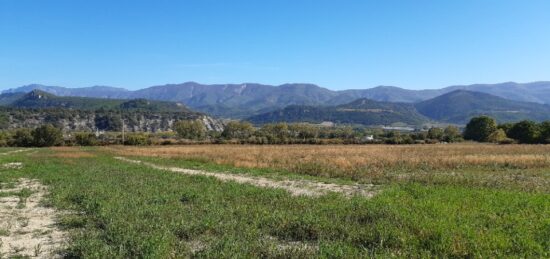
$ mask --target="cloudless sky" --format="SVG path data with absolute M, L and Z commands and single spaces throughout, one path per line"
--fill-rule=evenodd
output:
M 301 82 L 314 83 L 331 89 L 368 88 L 380 85 L 392 85 L 412 89 L 438 88 L 456 84 L 493 83 L 508 81 L 526 82 L 550 79 L 550 1 L 546 0 L 356 0 L 252 0 L 248 1 L 214 0 L 179 1 L 155 0 L 146 1 L 128 0 L 0 0 L 0 90 L 32 83 L 73 87 L 105 85 L 136 89 L 160 84 L 193 81 L 204 83 L 231 83 L 254 82 L 269 84 Z

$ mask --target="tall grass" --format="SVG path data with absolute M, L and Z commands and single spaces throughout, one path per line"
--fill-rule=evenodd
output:
M 271 146 L 223 145 L 201 145 L 158 147 L 111 147 L 107 149 L 119 155 L 164 158 L 183 161 L 190 160 L 242 168 L 268 168 L 315 176 L 343 178 L 381 184 L 396 182 L 444 183 L 467 184 L 478 186 L 511 186 L 532 191 L 550 191 L 550 145 L 503 145 L 481 144 L 451 144 L 447 145 L 402 145 L 398 146 L 382 145 L 330 145 L 326 146 L 306 145 Z

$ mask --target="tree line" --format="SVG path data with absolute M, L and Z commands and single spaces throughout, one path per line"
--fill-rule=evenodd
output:
M 214 143 L 266 144 L 365 144 L 369 143 L 388 144 L 417 144 L 447 142 L 458 142 L 463 140 L 460 130 L 454 126 L 449 126 L 445 128 L 431 128 L 426 131 L 410 132 L 390 131 L 379 129 L 360 127 L 343 126 L 335 127 L 327 127 L 303 123 L 280 123 L 266 124 L 258 128 L 254 127 L 251 123 L 238 121 L 232 121 L 227 123 L 222 132 L 208 132 L 203 128 L 198 121 L 180 121 L 174 124 L 174 130 L 180 138 L 199 140 L 210 140 Z
M 87 146 L 121 144 L 130 145 L 157 145 L 191 143 L 207 143 L 222 144 L 226 143 L 243 144 L 389 144 L 424 144 L 460 142 L 466 140 L 504 144 L 512 143 L 531 144 L 550 144 L 550 121 L 539 123 L 531 121 L 524 121 L 513 123 L 497 124 L 494 119 L 486 116 L 473 117 L 463 131 L 454 126 L 448 126 L 444 128 L 433 127 L 426 130 L 411 132 L 345 126 L 335 127 L 326 127 L 303 123 L 288 124 L 284 123 L 266 124 L 260 127 L 255 127 L 247 122 L 233 121 L 226 123 L 223 131 L 209 131 L 201 120 L 180 120 L 174 123 L 173 132 L 151 133 L 134 133 L 108 132 L 104 134 L 98 134 L 90 132 L 74 132 L 63 134 L 61 129 L 53 125 L 43 125 L 34 129 L 23 128 L 14 130 L 5 130 L 0 132 L 0 146 L 39 147 L 67 145 Z
M 510 123 L 498 124 L 493 118 L 486 116 L 479 116 L 471 119 L 464 130 L 464 139 L 482 142 L 488 142 L 505 144 L 508 143 L 535 144 L 550 144 L 550 121 L 546 121 L 539 123 L 532 121 L 526 120 L 515 123 Z

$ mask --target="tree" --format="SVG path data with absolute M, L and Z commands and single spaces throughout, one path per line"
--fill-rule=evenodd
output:
M 550 121 L 546 121 L 542 123 L 540 125 L 540 142 L 550 144 Z
M 289 141 L 290 135 L 290 131 L 288 125 L 285 123 L 278 123 L 276 124 L 266 124 L 262 126 L 260 130 L 257 131 L 255 135 L 258 137 L 265 137 L 269 143 L 275 144 L 276 143 L 286 143 Z
M 514 126 L 514 123 L 502 123 L 504 124 L 499 124 L 497 128 L 502 129 L 503 129 L 506 134 L 508 134 L 510 129 Z
M 12 145 L 14 146 L 23 147 L 29 147 L 33 145 L 34 143 L 32 134 L 31 130 L 24 128 L 23 128 L 16 130 L 16 131 L 13 136 L 13 141 Z
M 174 129 L 177 133 L 179 137 L 186 139 L 195 139 L 197 140 L 204 139 L 206 136 L 207 131 L 205 126 L 201 121 L 197 120 L 183 120 L 181 121 L 177 121 L 174 125 Z
M 289 124 L 288 128 L 294 138 L 296 138 L 300 139 L 304 141 L 310 139 L 315 139 L 319 136 L 319 132 L 318 128 L 312 125 L 304 123 L 296 123 L 294 124 Z
M 96 115 L 95 120 L 95 125 L 99 130 L 114 131 L 121 131 L 122 127 L 122 120 L 120 116 L 119 115 L 111 114 L 106 114 L 102 115 Z
M 526 143 L 531 144 L 539 142 L 540 133 L 540 129 L 537 123 L 532 121 L 524 120 L 513 125 L 509 132 L 508 136 L 522 143 Z
M 98 144 L 98 141 L 96 136 L 92 133 L 76 133 L 75 138 L 76 143 L 81 146 L 94 146 Z
M 428 136 L 426 136 L 430 139 L 434 139 L 441 140 L 443 139 L 444 131 L 440 128 L 433 127 L 428 130 Z
M 464 134 L 464 139 L 477 141 L 482 142 L 487 142 L 490 135 L 497 130 L 497 125 L 494 119 L 487 116 L 478 116 L 480 117 L 475 117 L 470 120 L 465 129 Z
M 248 139 L 254 132 L 254 128 L 251 123 L 245 122 L 231 121 L 225 126 L 221 136 L 227 139 Z
M 444 131 L 444 135 L 443 139 L 447 142 L 451 143 L 452 142 L 457 142 L 462 140 L 460 130 L 455 126 L 449 125 L 451 126 L 447 126 Z
M 34 144 L 34 146 L 40 147 L 44 147 L 61 145 L 63 142 L 63 136 L 61 130 L 49 124 L 37 128 L 32 131 L 32 135 Z
M 488 138 L 488 141 L 494 143 L 501 143 L 508 142 L 509 139 L 508 138 L 504 130 L 502 129 L 497 129 L 497 130 L 490 134 Z

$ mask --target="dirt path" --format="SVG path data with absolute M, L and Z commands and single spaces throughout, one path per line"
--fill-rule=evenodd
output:
M 0 153 L 0 155 L 7 155 L 17 153 L 24 152 L 29 150 L 31 149 L 18 149 L 20 150 L 15 150 L 2 153 Z
M 200 175 L 213 177 L 222 181 L 233 181 L 238 183 L 254 185 L 255 186 L 267 188 L 276 188 L 283 189 L 296 196 L 304 195 L 307 196 L 318 196 L 333 192 L 341 193 L 347 196 L 351 196 L 358 195 L 366 197 L 373 197 L 377 192 L 376 186 L 363 184 L 347 185 L 342 185 L 318 182 L 309 180 L 287 180 L 277 181 L 272 179 L 261 177 L 248 176 L 236 174 L 215 172 L 209 172 L 200 170 L 188 169 L 173 167 L 166 167 L 147 162 L 120 157 L 115 157 L 115 159 L 131 163 L 144 165 L 152 168 L 191 175 Z
M 19 182 L 9 188 L 0 188 L 0 258 L 23 257 L 50 258 L 61 257 L 56 253 L 63 245 L 66 239 L 66 233 L 59 230 L 55 225 L 55 219 L 58 214 L 56 210 L 41 206 L 40 203 L 44 198 L 47 193 L 46 187 L 37 181 L 28 179 L 20 179 Z

